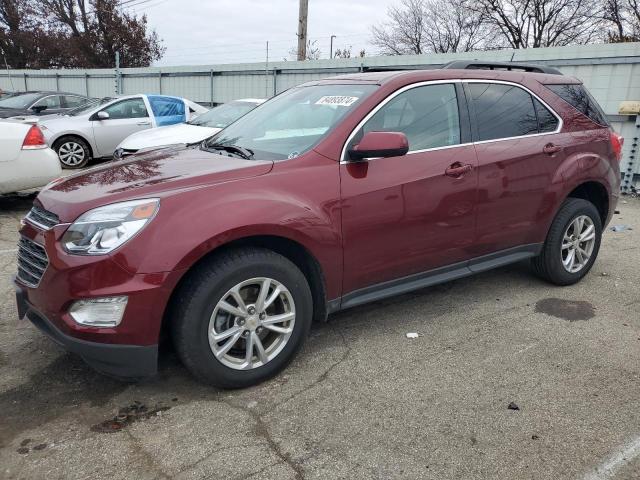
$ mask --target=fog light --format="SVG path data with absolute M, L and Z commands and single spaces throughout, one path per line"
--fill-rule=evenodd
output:
M 83 325 L 97 327 L 114 327 L 120 324 L 129 298 L 123 295 L 118 297 L 108 297 L 80 300 L 75 302 L 70 308 L 69 313 L 76 322 Z

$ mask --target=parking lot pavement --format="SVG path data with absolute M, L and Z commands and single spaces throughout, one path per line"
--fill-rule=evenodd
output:
M 591 273 L 579 285 L 562 288 L 550 286 L 532 277 L 525 266 L 517 265 L 344 312 L 313 328 L 304 350 L 284 373 L 261 386 L 239 391 L 219 391 L 195 382 L 168 351 L 157 377 L 137 384 L 123 384 L 93 372 L 78 359 L 63 352 L 26 322 L 17 322 L 10 276 L 14 271 L 18 222 L 32 200 L 0 197 L 0 479 L 131 479 L 270 478 L 274 479 L 395 478 L 447 479 L 640 479 L 640 199 L 626 199 L 612 223 L 631 225 L 633 230 L 605 233 L 601 253 Z M 415 339 L 406 338 L 408 332 L 421 334 Z

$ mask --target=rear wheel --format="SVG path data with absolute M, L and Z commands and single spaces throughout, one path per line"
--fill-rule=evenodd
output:
M 86 166 L 91 158 L 91 151 L 88 145 L 84 140 L 77 137 L 64 137 L 55 142 L 54 146 L 54 150 L 57 154 L 63 168 L 70 169 L 77 169 Z
M 272 377 L 288 365 L 298 351 L 309 331 L 312 317 L 312 298 L 308 283 L 300 270 L 286 258 L 269 250 L 248 248 L 224 254 L 201 266 L 187 278 L 178 295 L 172 318 L 173 339 L 178 353 L 186 367 L 195 375 L 206 382 L 222 388 L 238 388 L 253 385 Z
M 533 267 L 536 273 L 547 281 L 559 285 L 570 285 L 577 282 L 588 273 L 596 259 L 600 247 L 602 231 L 602 225 L 599 212 L 593 204 L 586 200 L 575 198 L 569 198 L 563 204 L 553 222 L 542 250 L 541 254 L 532 261 Z

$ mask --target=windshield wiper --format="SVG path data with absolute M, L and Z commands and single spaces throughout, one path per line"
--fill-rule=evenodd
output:
M 213 151 L 222 150 L 234 154 L 242 158 L 249 160 L 253 158 L 254 152 L 250 149 L 246 148 L 236 145 L 227 145 L 214 143 L 212 144 L 207 144 L 206 141 L 203 145 L 204 149 L 211 151 L 212 149 Z

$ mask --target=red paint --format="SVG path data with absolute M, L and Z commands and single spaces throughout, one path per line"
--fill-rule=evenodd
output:
M 618 145 L 609 130 L 590 121 L 539 83 L 572 83 L 571 78 L 551 75 L 482 71 L 433 70 L 405 73 L 386 73 L 346 77 L 331 82 L 375 81 L 381 86 L 340 122 L 314 149 L 294 159 L 277 162 L 231 158 L 197 150 L 166 149 L 132 159 L 106 164 L 67 179 L 40 193 L 36 202 L 69 224 L 90 208 L 136 198 L 160 198 L 159 214 L 139 235 L 108 256 L 74 256 L 62 251 L 59 241 L 67 225 L 45 232 L 26 224 L 20 233 L 45 246 L 51 262 L 38 289 L 26 288 L 30 302 L 67 334 L 87 340 L 109 343 L 148 345 L 157 343 L 162 317 L 171 294 L 186 271 L 205 255 L 231 241 L 258 235 L 279 236 L 299 243 L 320 263 L 329 301 L 360 288 L 514 246 L 543 241 L 557 209 L 571 191 L 586 181 L 599 182 L 609 194 L 609 219 L 616 205 L 619 188 Z M 534 92 L 564 118 L 561 133 L 458 146 L 362 162 L 340 163 L 340 155 L 349 134 L 376 105 L 397 89 L 417 82 L 458 78 L 495 79 L 517 82 Z M 81 327 L 70 320 L 66 310 L 75 299 L 110 295 L 129 295 L 129 301 L 122 324 L 112 330 Z M 545 153 L 546 144 L 561 147 Z

